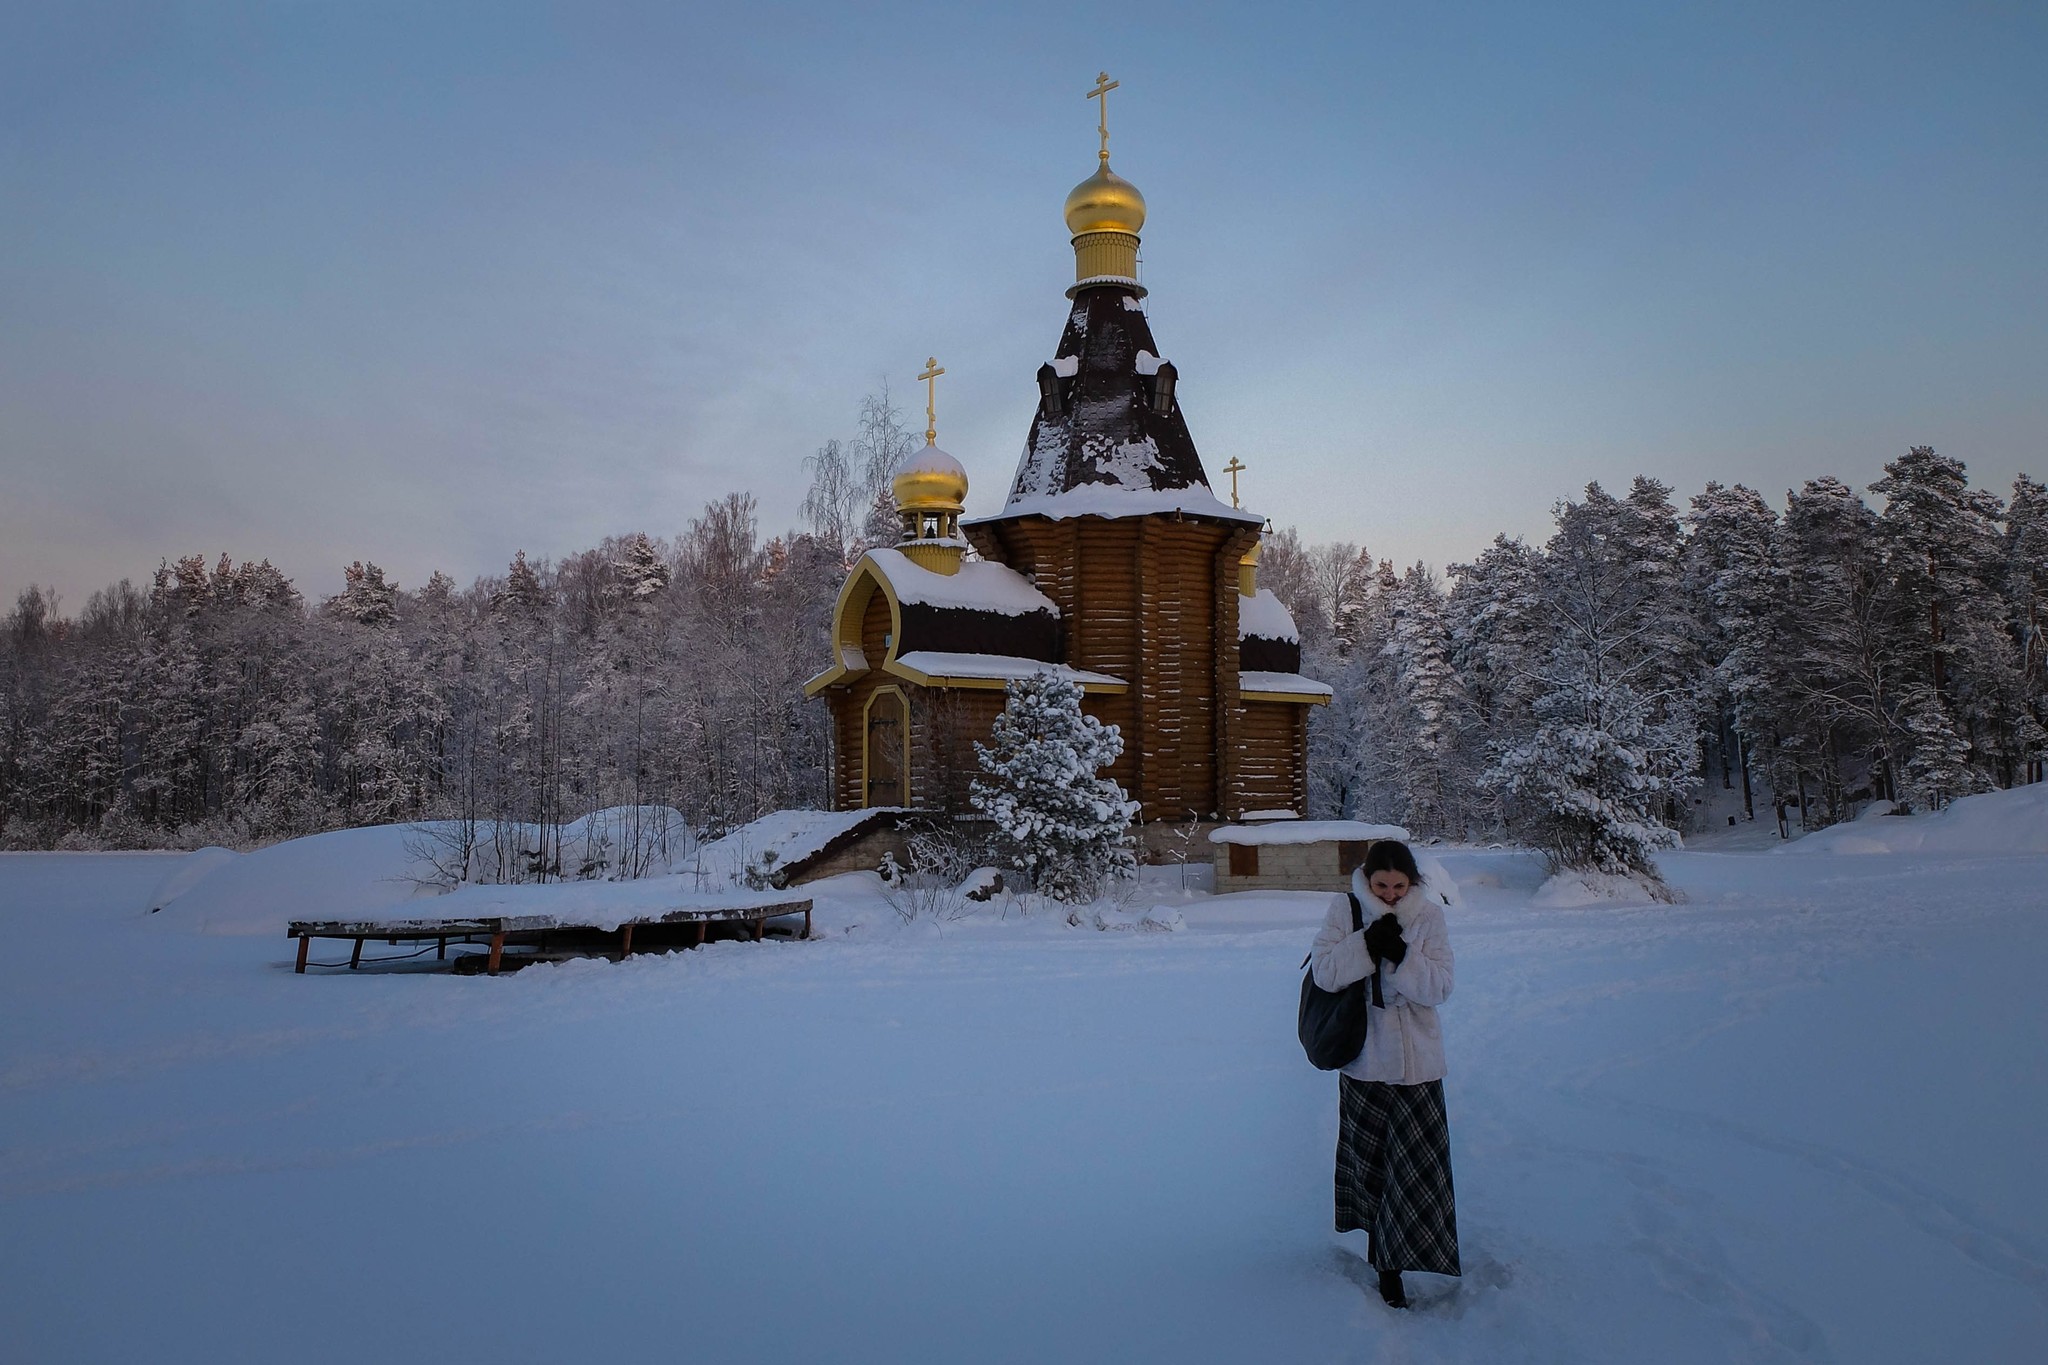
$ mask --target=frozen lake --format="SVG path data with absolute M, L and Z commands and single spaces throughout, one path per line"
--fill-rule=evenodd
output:
M 1194 900 L 1179 933 L 1097 933 L 1014 917 L 908 930 L 852 892 L 820 911 L 826 939 L 534 968 L 497 979 L 390 973 L 293 976 L 285 938 L 198 935 L 145 907 L 175 859 L 149 855 L 0 855 L 0 1335 L 8 1361 L 1357 1361 L 2038 1361 L 2048 1347 L 2048 1079 L 2048 857 L 1680 853 L 1665 864 L 1686 905 L 1566 910 L 1531 907 L 1537 864 L 1519 853 L 1445 853 L 1468 898 L 1450 917 L 1460 982 L 1443 1013 L 1465 1279 L 1411 1278 L 1420 1310 L 1387 1311 L 1328 1227 L 1336 1081 L 1307 1067 L 1292 1036 L 1299 965 L 1321 910 L 1316 896 Z

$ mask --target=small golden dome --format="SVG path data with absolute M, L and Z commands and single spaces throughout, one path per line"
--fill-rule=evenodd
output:
M 925 447 L 913 457 L 893 479 L 892 489 L 899 508 L 908 510 L 962 511 L 968 487 L 967 474 L 958 460 L 934 444 Z
M 1140 233 L 1146 218 L 1144 197 L 1135 186 L 1112 172 L 1105 161 L 1095 174 L 1076 185 L 1067 197 L 1064 210 L 1066 224 L 1072 236 L 1098 232 Z

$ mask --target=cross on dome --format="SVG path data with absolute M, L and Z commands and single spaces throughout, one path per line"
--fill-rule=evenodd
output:
M 926 434 L 927 446 L 935 444 L 935 379 L 946 372 L 943 367 L 938 366 L 935 357 L 928 357 L 926 369 L 916 377 L 927 384 L 928 395 L 927 408 L 927 418 L 928 424 Z
M 1105 169 L 1109 162 L 1108 142 L 1108 132 L 1106 122 L 1106 99 L 1108 91 L 1118 87 L 1120 82 L 1111 79 L 1105 70 L 1098 75 L 1096 88 L 1088 92 L 1087 98 L 1097 99 L 1099 103 L 1100 162 Z

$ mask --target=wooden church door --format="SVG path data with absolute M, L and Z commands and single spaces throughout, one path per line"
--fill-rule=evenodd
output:
M 870 701 L 867 715 L 865 741 L 865 804 L 870 807 L 908 805 L 908 723 L 907 704 L 901 692 L 891 688 L 876 693 Z

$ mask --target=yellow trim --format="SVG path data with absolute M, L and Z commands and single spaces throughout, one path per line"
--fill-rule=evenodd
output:
M 861 649 L 861 627 L 866 609 L 874 591 L 881 590 L 890 607 L 891 625 L 888 655 L 893 656 L 902 638 L 902 607 L 886 577 L 865 553 L 846 578 L 834 607 L 832 637 L 836 658 L 832 665 L 806 682 L 803 687 L 805 697 L 814 697 L 820 692 L 870 668 Z M 862 659 L 858 666 L 848 663 L 849 656 Z
M 1264 701 L 1313 705 L 1328 705 L 1332 699 L 1330 696 L 1317 693 L 1294 693 L 1286 692 L 1241 690 L 1240 695 L 1244 701 Z
M 911 716 L 909 699 L 902 689 L 893 685 L 883 685 L 870 695 L 863 709 L 861 737 L 862 754 L 860 796 L 862 809 L 872 807 L 869 738 L 871 727 L 871 714 L 878 699 L 893 694 L 901 708 L 903 733 L 902 742 L 903 751 L 898 806 L 910 807 L 911 769 Z
M 940 688 L 1001 690 L 1006 686 L 1008 678 L 968 677 L 928 674 L 891 657 L 884 665 L 884 671 L 922 686 Z M 1129 691 L 1128 682 L 1104 683 L 1083 682 L 1082 687 L 1085 694 L 1120 695 Z

